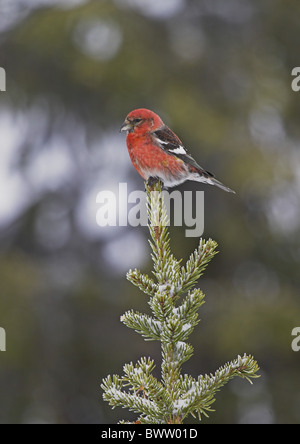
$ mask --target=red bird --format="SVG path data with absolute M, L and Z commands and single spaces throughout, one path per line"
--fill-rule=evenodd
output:
M 197 163 L 184 147 L 181 141 L 173 131 L 166 126 L 158 115 L 151 111 L 146 109 L 137 109 L 128 114 L 120 131 L 127 131 L 127 146 L 132 163 L 140 175 L 149 183 L 160 179 L 163 183 L 165 187 L 174 187 L 188 180 L 196 181 L 206 183 L 217 186 L 228 192 L 236 193 L 214 178 L 214 175 L 200 167 Z

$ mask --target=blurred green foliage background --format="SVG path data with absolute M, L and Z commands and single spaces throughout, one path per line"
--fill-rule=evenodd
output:
M 260 364 L 262 377 L 251 386 L 244 381 L 233 381 L 217 396 L 216 411 L 205 423 L 300 423 L 300 354 L 292 351 L 292 329 L 300 325 L 300 125 L 300 95 L 291 89 L 291 69 L 300 65 L 299 50 L 300 4 L 295 0 L 0 0 L 0 66 L 6 69 L 7 91 L 0 94 L 0 323 L 7 333 L 7 352 L 0 352 L 0 423 L 112 423 L 135 416 L 119 409 L 113 411 L 102 400 L 101 379 L 111 373 L 122 373 L 122 364 L 150 355 L 160 364 L 159 345 L 143 339 L 120 323 L 120 316 L 129 308 L 149 312 L 146 297 L 125 280 L 126 270 L 136 267 L 151 272 L 147 228 L 117 227 L 100 228 L 96 223 L 96 194 L 102 190 L 118 190 L 119 182 L 127 182 L 129 191 L 145 187 L 130 162 L 123 135 L 118 130 L 127 113 L 136 107 L 147 107 L 157 112 L 176 132 L 199 163 L 238 193 L 235 197 L 212 187 L 189 183 L 181 186 L 180 190 L 205 190 L 205 238 L 211 237 L 219 243 L 220 253 L 209 266 L 199 285 L 206 294 L 206 303 L 200 315 L 202 321 L 191 337 L 196 354 L 183 369 L 195 377 L 200 373 L 213 372 L 226 361 L 246 352 L 254 355 Z M 184 238 L 184 228 L 173 228 L 171 244 L 176 256 L 186 259 L 199 242 L 196 238 Z

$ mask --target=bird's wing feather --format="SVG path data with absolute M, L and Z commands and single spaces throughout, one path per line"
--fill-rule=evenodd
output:
M 179 158 L 189 165 L 196 169 L 200 174 L 204 174 L 210 177 L 214 177 L 214 175 L 200 167 L 193 157 L 189 154 L 176 134 L 165 125 L 162 129 L 157 130 L 152 133 L 154 140 L 160 147 L 164 151 L 171 155 Z

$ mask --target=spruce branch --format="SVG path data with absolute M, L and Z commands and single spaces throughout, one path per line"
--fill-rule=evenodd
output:
M 134 329 L 138 333 L 139 333 L 147 340 L 160 340 L 161 330 L 161 323 L 153 318 L 147 315 L 136 312 L 132 310 L 127 312 L 121 317 L 121 321 L 128 327 Z
M 127 274 L 127 279 L 133 284 L 146 294 L 153 297 L 158 290 L 158 285 L 147 275 L 143 274 L 138 270 L 134 269 L 136 270 L 130 270 Z
M 214 396 L 218 390 L 234 377 L 236 376 L 247 379 L 252 384 L 251 378 L 258 378 L 257 373 L 259 369 L 257 363 L 252 356 L 247 356 L 246 354 L 242 357 L 238 356 L 238 358 L 226 364 L 218 370 L 212 375 L 199 376 L 197 381 L 194 379 L 185 375 L 180 377 L 184 391 L 184 395 L 177 400 L 175 408 L 177 414 L 181 415 L 183 419 L 191 412 L 195 411 L 201 420 L 201 415 L 207 416 L 207 413 L 213 411 L 210 406 L 215 401 Z
M 217 243 L 210 239 L 206 242 L 201 238 L 198 249 L 193 252 L 190 257 L 186 264 L 186 267 L 182 267 L 181 272 L 180 293 L 184 293 L 194 286 L 202 275 L 208 264 L 211 260 L 217 253 L 216 249 L 217 247 Z
M 161 367 L 161 382 L 152 375 L 155 365 L 153 360 L 143 357 L 135 364 L 125 364 L 123 368 L 124 376 L 113 375 L 104 379 L 101 386 L 104 392 L 103 397 L 113 408 L 120 406 L 139 414 L 136 423 L 155 424 L 180 424 L 190 415 L 201 418 L 213 411 L 211 406 L 215 401 L 215 393 L 234 377 L 240 377 L 250 381 L 258 376 L 258 365 L 252 356 L 245 355 L 227 363 L 213 374 L 200 376 L 196 379 L 182 373 L 181 369 L 184 362 L 191 358 L 194 351 L 192 346 L 187 342 L 190 335 L 199 322 L 198 310 L 204 303 L 204 295 L 200 289 L 194 287 L 209 263 L 216 253 L 217 244 L 212 240 L 200 240 L 198 248 L 192 253 L 184 267 L 171 253 L 167 214 L 164 206 L 160 181 L 151 188 L 146 185 L 149 223 L 151 254 L 154 265 L 153 273 L 155 280 L 137 270 L 130 270 L 127 275 L 127 279 L 150 297 L 148 302 L 153 315 L 143 314 L 130 309 L 120 318 L 123 323 L 143 336 L 147 340 L 155 340 L 161 343 L 162 360 Z

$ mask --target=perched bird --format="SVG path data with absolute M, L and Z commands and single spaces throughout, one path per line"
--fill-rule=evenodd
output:
M 166 188 L 176 186 L 188 180 L 201 182 L 216 186 L 228 192 L 236 193 L 214 178 L 213 174 L 200 167 L 191 155 L 186 150 L 181 141 L 173 131 L 166 126 L 158 115 L 151 111 L 146 109 L 136 109 L 128 114 L 120 130 L 121 131 L 127 131 L 127 146 L 132 163 L 138 172 L 149 184 L 160 179 Z

